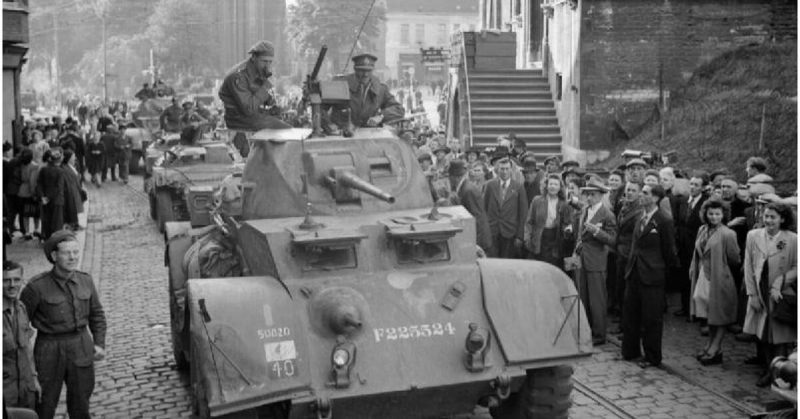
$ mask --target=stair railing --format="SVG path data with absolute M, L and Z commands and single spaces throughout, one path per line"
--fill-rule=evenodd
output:
M 462 61 L 464 68 L 466 92 L 466 98 L 468 118 L 468 124 L 469 146 L 472 147 L 473 145 L 472 115 L 471 110 L 471 97 L 469 87 L 469 79 L 468 64 L 466 52 L 465 38 L 462 31 L 461 42 L 461 49 Z

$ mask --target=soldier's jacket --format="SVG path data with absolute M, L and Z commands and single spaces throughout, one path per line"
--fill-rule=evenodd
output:
M 181 128 L 181 118 L 183 113 L 183 109 L 179 106 L 175 105 L 172 105 L 163 110 L 159 118 L 160 126 L 161 129 L 168 132 L 180 132 Z
M 355 74 L 353 73 L 344 76 L 343 80 L 347 81 L 350 93 L 350 115 L 352 124 L 356 127 L 362 127 L 366 126 L 367 120 L 376 115 L 381 111 L 384 116 L 383 121 L 386 122 L 403 118 L 406 111 L 390 92 L 388 87 L 375 76 L 370 76 L 370 80 L 366 85 L 366 89 L 362 90 L 361 86 Z M 342 128 L 347 126 L 346 115 L 340 110 L 334 110 L 331 120 Z
M 6 300 L 4 297 L 3 316 L 3 395 L 6 406 L 18 406 L 26 404 L 25 402 L 35 391 L 31 342 L 34 332 L 32 328 L 24 305 L 18 300 L 13 301 L 10 305 L 6 307 Z M 31 405 L 23 407 L 34 407 Z
M 74 271 L 66 278 L 61 277 L 54 270 L 34 276 L 22 291 L 20 299 L 25 305 L 33 326 L 41 333 L 53 335 L 67 334 L 82 331 L 87 325 L 91 331 L 95 345 L 105 348 L 106 326 L 105 315 L 92 279 L 89 274 L 79 271 Z
M 270 91 L 272 86 L 268 79 L 271 73 L 263 74 L 258 74 L 256 67 L 249 59 L 241 62 L 229 70 L 219 90 L 219 97 L 224 104 L 226 119 L 230 118 L 252 117 L 259 113 L 262 105 L 273 101 Z

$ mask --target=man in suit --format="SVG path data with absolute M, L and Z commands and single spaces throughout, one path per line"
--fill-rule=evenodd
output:
M 544 188 L 544 172 L 538 169 L 534 154 L 533 153 L 527 152 L 518 157 L 521 163 L 521 169 L 524 179 L 523 185 L 526 193 L 527 200 L 529 205 L 535 196 L 539 196 Z
M 467 180 L 467 174 L 466 163 L 462 160 L 455 160 L 451 161 L 448 172 L 451 189 L 450 200 L 450 205 L 461 205 L 465 207 L 475 219 L 476 225 L 476 229 L 477 243 L 485 253 L 491 253 L 492 249 L 492 245 L 490 232 L 483 201 L 481 196 L 481 192 L 477 186 Z
M 591 179 L 581 190 L 581 195 L 587 204 L 581 213 L 578 226 L 578 242 L 576 246 L 576 253 L 580 255 L 581 266 L 578 275 L 578 289 L 584 305 L 588 307 L 589 321 L 592 331 L 593 344 L 598 345 L 604 344 L 606 339 L 607 305 L 606 275 L 608 254 L 608 246 L 614 246 L 616 238 L 616 222 L 613 212 L 603 204 L 603 197 L 607 190 L 603 184 L 595 179 Z
M 659 185 L 645 185 L 642 190 L 643 215 L 636 224 L 631 252 L 626 269 L 626 286 L 623 317 L 623 334 L 622 357 L 627 360 L 633 360 L 640 357 L 642 346 L 644 350 L 644 359 L 639 362 L 639 367 L 660 366 L 662 359 L 661 345 L 662 341 L 666 274 L 668 268 L 678 266 L 678 261 L 675 248 L 673 221 L 658 205 L 665 195 L 664 189 Z
M 489 256 L 504 258 L 517 258 L 523 245 L 524 229 L 528 207 L 525 189 L 521 182 L 512 178 L 512 165 L 510 159 L 506 157 L 499 160 L 496 164 L 498 176 L 488 182 L 485 187 L 484 201 L 492 239 L 493 253 Z
M 643 185 L 641 182 L 634 182 L 628 181 L 624 187 L 624 199 L 616 219 L 617 223 L 616 254 L 616 280 L 614 292 L 614 297 L 609 300 L 616 301 L 620 314 L 623 310 L 625 286 L 625 269 L 627 265 L 629 257 L 636 225 L 642 213 L 640 196 Z M 622 329 L 621 328 L 613 333 L 621 333 Z
M 686 270 L 690 266 L 698 230 L 703 223 L 700 217 L 700 209 L 708 197 L 703 193 L 708 183 L 708 176 L 703 172 L 692 173 L 689 183 L 689 196 L 686 200 L 685 205 L 685 212 L 680 215 L 684 218 L 682 223 L 676 227 L 677 234 L 676 241 L 678 251 L 678 256 L 682 267 Z M 687 276 L 686 278 L 680 277 L 679 290 L 681 294 L 681 309 L 674 314 L 678 316 L 690 315 L 691 282 Z

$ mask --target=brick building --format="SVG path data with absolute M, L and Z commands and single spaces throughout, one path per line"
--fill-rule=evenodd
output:
M 525 35 L 518 38 L 525 42 L 538 27 L 542 29 L 542 65 L 548 74 L 562 131 L 564 154 L 592 161 L 604 157 L 604 152 L 619 140 L 635 137 L 648 120 L 656 116 L 660 108 L 669 106 L 669 92 L 686 82 L 696 68 L 722 53 L 742 45 L 797 38 L 797 2 L 788 0 L 759 1 L 755 0 L 548 0 L 543 2 L 543 21 L 528 18 L 529 25 L 517 24 L 538 0 L 483 0 L 482 21 L 489 27 L 518 31 Z M 536 54 L 531 54 L 528 59 L 518 61 L 521 67 L 535 66 Z M 521 49 L 531 51 L 530 44 Z
M 20 73 L 25 60 L 25 56 L 28 50 L 29 36 L 29 9 L 27 0 L 10 1 L 4 0 L 3 5 L 3 134 L 2 141 L 14 144 L 21 144 L 21 134 L 22 122 L 20 96 Z
M 377 52 L 379 59 L 378 65 L 384 79 L 400 79 L 412 67 L 415 79 L 421 82 L 427 82 L 440 80 L 447 81 L 448 67 L 443 63 L 439 65 L 423 65 L 420 49 L 437 48 L 449 49 L 451 34 L 461 31 L 475 30 L 479 21 L 478 0 L 441 0 L 437 1 L 415 0 L 383 0 L 387 15 L 382 30 L 382 38 L 381 46 Z

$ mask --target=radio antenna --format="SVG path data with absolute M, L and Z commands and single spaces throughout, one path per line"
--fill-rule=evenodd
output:
M 364 18 L 360 27 L 357 35 L 354 41 L 346 61 L 345 62 L 344 67 L 341 73 L 345 74 L 350 61 L 361 34 L 370 15 L 376 1 L 377 0 L 373 0 Z

